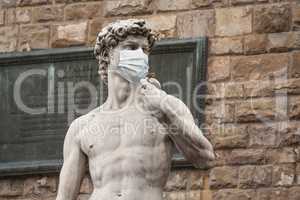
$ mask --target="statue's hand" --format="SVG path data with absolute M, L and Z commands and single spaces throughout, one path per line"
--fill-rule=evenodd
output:
M 160 89 L 152 83 L 145 79 L 143 79 L 140 81 L 141 85 L 141 93 L 143 97 L 142 97 L 144 104 L 144 105 L 148 110 L 153 111 L 161 111 L 161 107 L 163 103 L 167 96 L 166 92 Z

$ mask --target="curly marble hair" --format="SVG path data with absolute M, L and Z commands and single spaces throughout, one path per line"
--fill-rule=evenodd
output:
M 158 38 L 158 34 L 154 32 L 149 28 L 147 28 L 145 20 L 139 19 L 129 19 L 127 20 L 120 20 L 112 23 L 103 28 L 101 32 L 99 32 L 94 49 L 94 53 L 99 62 L 99 70 L 104 69 L 107 74 L 107 70 L 109 63 L 109 56 L 110 50 L 117 46 L 119 42 L 123 41 L 130 35 L 134 35 L 143 36 L 147 38 L 149 45 L 150 50 Z

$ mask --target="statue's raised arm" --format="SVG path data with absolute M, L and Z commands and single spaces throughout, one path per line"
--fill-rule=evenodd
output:
M 163 91 L 149 83 L 149 82 L 145 80 L 141 80 L 142 86 L 142 93 L 144 96 L 145 102 L 151 109 L 155 108 L 162 112 L 166 116 L 166 120 L 164 120 L 168 129 L 169 135 L 172 140 L 175 144 L 179 150 L 187 159 L 197 167 L 201 166 L 205 160 L 210 161 L 215 159 L 213 148 L 211 144 L 202 133 L 196 124 L 190 111 L 184 103 L 179 99 L 173 96 L 167 94 Z

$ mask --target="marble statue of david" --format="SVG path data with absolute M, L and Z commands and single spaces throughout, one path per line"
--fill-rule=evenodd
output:
M 56 200 L 75 200 L 79 192 L 81 181 L 86 171 L 86 166 L 88 165 L 94 189 L 89 200 L 162 200 L 163 189 L 166 183 L 170 170 L 172 153 L 171 152 L 173 143 L 190 162 L 197 166 L 204 160 L 214 160 L 214 154 L 212 146 L 196 125 L 189 110 L 182 101 L 161 91 L 159 82 L 153 78 L 147 78 L 148 70 L 148 56 L 157 36 L 147 27 L 144 20 L 131 19 L 114 22 L 105 27 L 98 35 L 95 47 L 95 55 L 99 62 L 99 74 L 108 87 L 108 97 L 105 103 L 89 113 L 74 120 L 70 126 L 65 138 L 64 147 L 64 161 L 60 176 L 58 194 Z

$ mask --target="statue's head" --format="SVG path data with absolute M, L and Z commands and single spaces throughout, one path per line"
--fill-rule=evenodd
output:
M 109 67 L 117 64 L 118 61 L 119 51 L 124 49 L 129 50 L 134 50 L 140 48 L 144 51 L 145 54 L 149 54 L 150 51 L 154 44 L 157 39 L 157 35 L 150 29 L 146 27 L 145 20 L 135 19 L 129 19 L 127 20 L 121 20 L 110 24 L 103 28 L 101 32 L 98 34 L 95 47 L 94 52 L 99 64 L 99 68 L 98 72 L 103 80 L 107 80 L 108 72 Z

